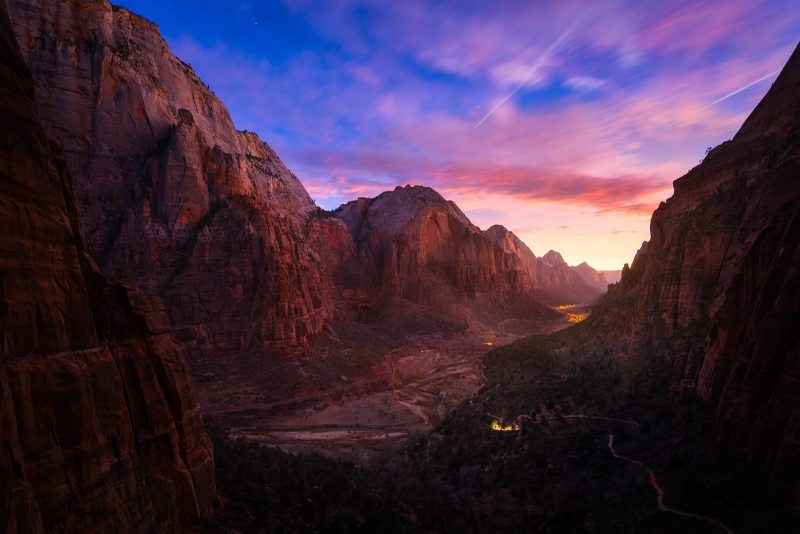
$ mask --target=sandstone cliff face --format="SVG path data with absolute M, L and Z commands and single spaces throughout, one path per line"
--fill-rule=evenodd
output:
M 594 301 L 605 288 L 587 282 L 576 269 L 568 266 L 559 253 L 551 250 L 541 258 L 537 258 L 531 250 L 514 234 L 501 225 L 495 225 L 483 232 L 490 241 L 515 257 L 521 267 L 529 272 L 533 285 L 542 299 L 558 304 L 571 303 L 586 303 Z
M 41 0 L 11 0 L 8 4 L 17 40 L 36 81 L 38 111 L 49 137 L 62 147 L 67 166 L 74 178 L 82 215 L 81 231 L 91 255 L 108 275 L 128 281 L 146 292 L 162 296 L 180 341 L 192 353 L 209 354 L 253 349 L 260 352 L 281 352 L 306 343 L 331 318 L 327 278 L 318 260 L 302 238 L 315 207 L 301 183 L 289 172 L 274 152 L 254 134 L 236 131 L 226 108 L 188 66 L 173 56 L 154 24 L 104 0 L 52 2 Z
M 443 300 L 463 297 L 473 300 L 485 299 L 498 303 L 508 303 L 511 299 L 533 293 L 533 285 L 529 274 L 514 255 L 497 246 L 483 235 L 452 202 L 448 202 L 432 189 L 418 186 L 404 186 L 384 193 L 373 199 L 362 198 L 343 205 L 333 213 L 347 225 L 355 241 L 357 252 L 356 258 L 366 276 L 366 284 L 379 289 L 383 296 L 433 304 Z
M 17 49 L 4 4 L 0 3 L 0 199 L 0 451 L 0 532 L 173 532 L 185 529 L 209 512 L 215 491 L 212 453 L 183 357 L 169 333 L 169 324 L 158 304 L 132 288 L 107 281 L 83 250 L 75 198 L 67 169 L 39 125 L 33 101 L 34 84 Z
M 685 381 L 717 407 L 720 437 L 769 469 L 777 481 L 797 483 L 800 475 L 800 243 L 800 50 L 796 50 L 773 86 L 733 139 L 712 150 L 701 164 L 674 182 L 674 196 L 660 205 L 651 218 L 651 240 L 642 247 L 632 265 L 589 320 L 607 332 L 618 331 L 632 353 L 670 341 L 676 349 L 676 365 L 685 369 Z

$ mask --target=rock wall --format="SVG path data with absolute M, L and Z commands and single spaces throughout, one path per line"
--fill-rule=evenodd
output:
M 48 136 L 62 147 L 67 166 L 74 178 L 82 216 L 81 230 L 89 252 L 104 272 L 162 297 L 179 340 L 193 356 L 252 349 L 269 354 L 305 345 L 330 319 L 329 279 L 303 238 L 307 223 L 316 208 L 304 188 L 270 148 L 253 133 L 236 131 L 226 108 L 192 70 L 173 55 L 154 24 L 104 0 L 8 0 L 10 14 L 21 51 L 34 76 L 38 93 L 37 108 Z
M 622 280 L 611 288 L 588 322 L 599 332 L 612 333 L 635 354 L 671 342 L 677 368 L 683 369 L 684 385 L 692 386 L 717 408 L 719 438 L 766 468 L 777 482 L 795 484 L 800 480 L 800 53 L 797 49 L 767 94 L 733 138 L 712 150 L 702 163 L 674 182 L 674 195 L 653 213 L 650 242 L 644 244 L 630 267 L 623 270 Z
M 404 186 L 384 193 L 372 199 L 362 198 L 342 206 L 333 213 L 346 224 L 356 244 L 356 259 L 365 278 L 364 286 L 376 288 L 383 296 L 433 304 L 450 299 L 488 300 L 497 303 L 505 303 L 532 293 L 533 285 L 528 272 L 515 256 L 498 247 L 483 235 L 452 202 L 448 202 L 432 189 L 419 186 Z
M 173 532 L 187 529 L 210 511 L 215 491 L 213 457 L 185 362 L 169 332 L 169 324 L 158 304 L 132 288 L 108 281 L 85 253 L 78 229 L 80 224 L 70 177 L 57 149 L 49 144 L 35 112 L 33 82 L 16 47 L 4 2 L 0 6 L 0 151 L 0 391 L 0 532 Z

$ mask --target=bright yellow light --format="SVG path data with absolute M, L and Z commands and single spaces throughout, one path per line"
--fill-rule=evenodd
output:
M 504 424 L 500 421 L 494 418 L 489 427 L 494 431 L 501 431 L 505 432 L 510 431 L 519 431 L 520 429 L 519 424 L 515 423 L 510 423 Z
M 585 320 L 588 316 L 588 314 L 583 312 L 571 312 L 575 307 L 576 309 L 577 304 L 567 304 L 565 305 L 561 305 L 554 307 L 555 310 L 560 312 L 564 314 L 569 322 L 575 324 L 579 323 Z
M 588 314 L 584 313 L 567 313 L 569 314 L 566 314 L 568 322 L 575 324 L 579 323 L 585 320 L 588 316 Z

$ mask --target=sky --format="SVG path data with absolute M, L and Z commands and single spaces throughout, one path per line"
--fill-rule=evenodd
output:
M 265 1 L 115 0 L 158 24 L 174 53 L 192 66 L 228 107 L 238 128 L 258 132 L 301 180 L 318 205 L 329 210 L 360 196 L 374 196 L 401 184 L 429 185 L 457 204 L 482 229 L 500 223 L 516 233 L 539 256 L 554 248 L 572 265 L 585 261 L 599 269 L 619 269 L 649 237 L 650 214 L 672 191 L 672 182 L 701 161 L 707 148 L 730 138 L 769 88 L 800 39 L 800 4 L 795 0 L 643 1 L 361 0 L 271 0 Z

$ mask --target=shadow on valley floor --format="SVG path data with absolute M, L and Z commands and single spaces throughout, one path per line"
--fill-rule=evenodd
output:
M 235 529 L 244 532 L 276 531 L 453 532 L 528 531 L 563 532 L 723 532 L 798 532 L 800 525 L 788 495 L 769 487 L 764 479 L 737 459 L 714 447 L 710 415 L 702 402 L 691 394 L 671 389 L 669 360 L 663 352 L 633 359 L 596 346 L 590 332 L 580 325 L 548 336 L 532 336 L 490 352 L 485 361 L 486 385 L 477 395 L 455 410 L 436 430 L 413 443 L 405 452 L 363 467 L 314 455 L 294 455 L 246 441 L 226 439 L 223 432 L 212 425 L 220 495 L 216 519 L 207 525 L 208 530 Z M 519 424 L 519 431 L 495 432 L 489 427 L 494 417 Z M 655 486 L 646 469 L 650 468 L 664 492 L 663 506 L 686 515 L 659 510 Z

